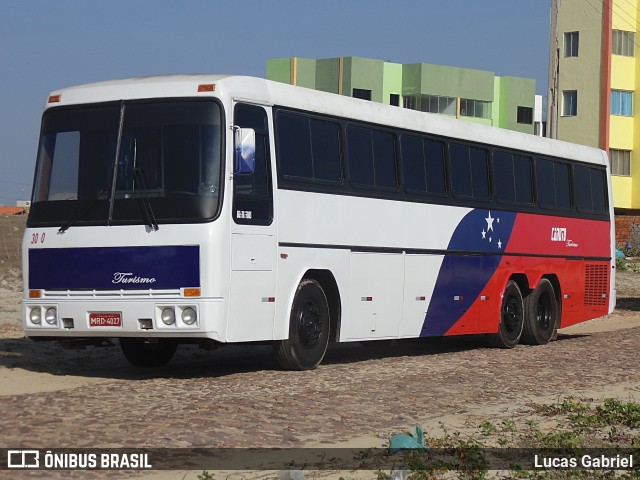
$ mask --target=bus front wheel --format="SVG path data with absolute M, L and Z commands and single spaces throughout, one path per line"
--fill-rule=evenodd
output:
M 538 285 L 533 291 L 525 300 L 524 304 L 525 312 L 525 320 L 522 338 L 523 343 L 534 345 L 543 345 L 548 343 L 552 338 L 557 326 L 558 314 L 558 306 L 554 289 L 551 283 L 548 279 L 542 278 Z
M 507 285 L 503 294 L 502 302 L 500 311 L 499 328 L 498 333 L 493 335 L 491 338 L 492 343 L 497 347 L 507 349 L 515 347 L 519 342 L 522 335 L 524 324 L 524 301 L 520 289 L 515 281 L 510 280 Z
M 329 305 L 324 291 L 318 282 L 312 279 L 304 279 L 298 286 L 293 302 L 290 316 L 289 329 L 289 339 L 277 341 L 275 351 L 277 360 L 281 367 L 292 370 L 308 370 L 316 368 L 323 359 L 328 345 L 330 325 Z
M 177 342 L 171 340 L 161 339 L 156 342 L 148 342 L 140 338 L 120 338 L 119 342 L 122 351 L 127 360 L 134 366 L 149 367 L 155 367 L 162 366 L 169 362 L 174 355 L 178 346 Z

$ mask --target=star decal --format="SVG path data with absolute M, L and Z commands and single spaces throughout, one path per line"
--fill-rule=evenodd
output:
M 487 232 L 483 229 L 481 233 L 482 237 L 482 239 L 485 239 L 486 238 L 486 234 Z
M 492 232 L 493 230 L 493 224 L 494 218 L 491 217 L 491 214 L 489 210 L 488 217 L 486 218 L 485 219 L 487 223 L 487 231 L 491 230 Z
M 498 249 L 501 249 L 502 245 L 502 243 L 500 239 L 499 239 L 497 243 L 498 247 Z

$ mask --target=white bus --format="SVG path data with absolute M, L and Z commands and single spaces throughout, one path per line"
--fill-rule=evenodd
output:
M 139 78 L 78 86 L 52 92 L 44 110 L 31 207 L 23 247 L 24 283 L 23 324 L 27 336 L 36 339 L 84 339 L 118 338 L 125 356 L 133 365 L 160 366 L 171 359 L 179 343 L 273 342 L 279 364 L 290 369 L 313 369 L 322 361 L 329 341 L 345 342 L 486 333 L 497 347 L 549 343 L 558 328 L 607 314 L 615 308 L 614 243 L 609 168 L 606 154 L 599 150 L 250 77 L 195 75 Z

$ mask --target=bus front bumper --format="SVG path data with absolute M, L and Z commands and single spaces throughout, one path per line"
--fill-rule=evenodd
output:
M 65 299 L 29 299 L 21 302 L 22 310 L 23 328 L 27 337 L 84 338 L 89 337 L 128 337 L 207 338 L 222 342 L 225 313 L 225 303 L 223 298 L 186 298 L 182 297 L 147 300 L 133 299 L 123 299 L 116 302 L 112 301 Z

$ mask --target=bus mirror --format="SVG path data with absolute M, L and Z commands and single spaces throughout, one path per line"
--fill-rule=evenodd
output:
M 255 170 L 255 130 L 248 128 L 242 128 L 234 127 L 234 131 L 235 137 L 234 174 L 252 174 Z

